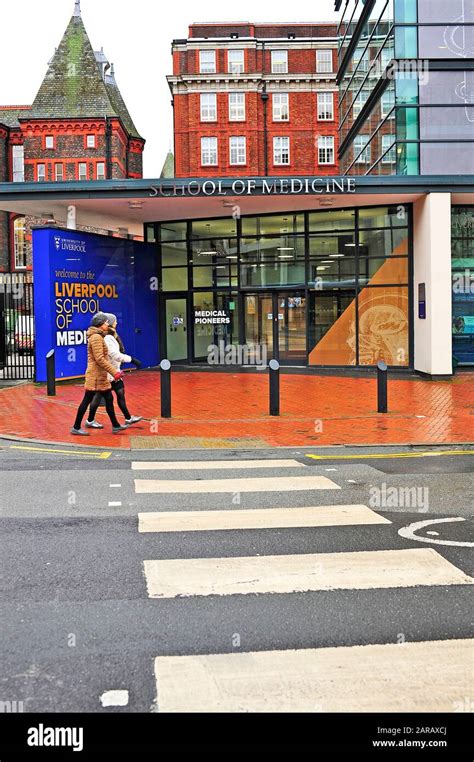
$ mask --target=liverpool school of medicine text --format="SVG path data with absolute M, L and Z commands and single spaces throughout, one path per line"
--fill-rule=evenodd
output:
M 154 365 L 166 357 L 176 363 L 218 363 L 231 356 L 251 362 L 272 357 L 289 366 L 370 367 L 383 360 L 390 366 L 435 376 L 451 375 L 454 366 L 474 366 L 474 186 L 473 177 L 394 177 L 330 178 L 330 188 L 318 178 L 265 178 L 233 179 L 105 182 L 91 183 L 5 184 L 0 186 L 0 209 L 42 218 L 46 215 L 57 223 L 34 231 L 35 341 L 38 380 L 44 380 L 44 356 L 50 348 L 63 352 L 58 377 L 81 375 L 86 352 L 78 352 L 92 311 L 98 307 L 117 314 L 132 354 L 143 354 L 146 365 Z M 81 232 L 84 227 L 110 231 L 115 237 Z M 118 231 L 131 238 L 144 237 L 145 243 L 116 237 Z M 281 190 L 267 193 L 278 181 Z

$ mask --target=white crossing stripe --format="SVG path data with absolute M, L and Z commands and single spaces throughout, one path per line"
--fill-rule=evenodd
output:
M 270 593 L 293 593 L 309 591 L 344 589 L 372 589 L 440 585 L 473 584 L 474 580 L 446 560 L 432 548 L 270 556 L 157 560 L 144 560 L 144 568 L 149 598 L 174 598 L 180 596 L 195 596 Z
M 326 506 L 291 508 L 195 511 L 138 513 L 140 533 L 154 532 L 205 531 L 220 530 L 319 527 L 362 525 L 391 524 L 389 520 L 380 516 L 365 505 L 337 505 Z
M 292 459 L 266 460 L 237 460 L 231 461 L 227 460 L 215 461 L 174 461 L 170 462 L 162 461 L 148 461 L 132 462 L 132 470 L 202 470 L 255 469 L 272 468 L 276 469 L 285 468 L 300 468 L 307 469 L 308 465 Z
M 319 489 L 341 489 L 338 485 L 326 477 L 322 476 L 308 476 L 306 477 L 282 477 L 222 479 L 200 480 L 135 480 L 135 489 L 137 494 L 176 493 L 220 493 L 243 492 L 292 491 L 297 491 Z
M 162 712 L 403 712 L 448 712 L 465 711 L 466 697 L 472 695 L 471 674 L 466 665 L 471 664 L 474 653 L 474 640 L 452 640 L 347 647 L 187 656 L 165 656 L 155 658 L 155 670 L 158 710 Z

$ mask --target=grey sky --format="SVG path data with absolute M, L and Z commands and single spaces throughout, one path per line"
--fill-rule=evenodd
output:
M 103 48 L 110 61 L 115 64 L 116 79 L 138 129 L 146 139 L 144 175 L 148 177 L 158 177 L 167 151 L 172 144 L 172 111 L 168 86 L 165 78 L 172 66 L 170 47 L 173 38 L 186 38 L 188 24 L 198 21 L 308 21 L 312 22 L 338 20 L 334 10 L 334 0 L 297 1 L 288 7 L 265 0 L 256 3 L 250 0 L 227 3 L 217 0 L 158 2 L 145 0 L 81 0 L 82 16 L 94 49 Z M 74 10 L 74 0 L 23 0 L 20 4 L 2 3 L 0 13 L 0 27 L 3 31 L 0 49 L 0 105 L 31 104 L 46 72 L 47 64 L 60 40 Z

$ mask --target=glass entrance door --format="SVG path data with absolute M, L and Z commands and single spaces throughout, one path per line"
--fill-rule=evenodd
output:
M 266 356 L 270 360 L 273 356 L 273 305 L 272 294 L 264 293 L 256 294 L 244 294 L 244 303 L 245 342 L 249 350 L 249 358 L 250 362 L 254 362 L 257 357 Z
M 283 364 L 292 365 L 306 365 L 306 300 L 304 291 L 300 292 L 263 292 L 255 294 L 245 294 L 244 302 L 245 341 L 250 350 L 250 355 L 265 351 L 268 360 L 274 358 Z
M 165 304 L 166 344 L 165 357 L 172 362 L 186 362 L 188 359 L 188 336 L 187 313 L 187 299 L 183 298 L 165 297 Z
M 306 347 L 307 343 L 306 332 L 306 298 L 304 292 L 296 292 L 286 293 L 280 292 L 275 295 L 277 302 L 277 319 L 276 326 L 278 330 L 278 359 L 281 364 L 296 365 L 306 365 Z

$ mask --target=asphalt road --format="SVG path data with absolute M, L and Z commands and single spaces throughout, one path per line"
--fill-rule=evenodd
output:
M 313 449 L 253 451 L 115 452 L 104 458 L 84 449 L 45 447 L 4 441 L 0 443 L 1 492 L 0 506 L 2 577 L 2 661 L 0 701 L 22 701 L 25 712 L 155 712 L 161 710 L 153 664 L 157 657 L 339 648 L 366 645 L 472 639 L 472 587 L 463 583 L 379 586 L 377 580 L 366 589 L 327 588 L 278 592 L 187 595 L 150 598 L 144 560 L 222 559 L 222 564 L 233 559 L 276 557 L 283 562 L 289 556 L 340 554 L 387 551 L 430 550 L 458 574 L 474 576 L 472 517 L 474 498 L 474 448 Z M 138 532 L 138 514 L 270 509 L 354 505 L 370 506 L 378 523 L 341 526 L 336 525 L 156 532 Z M 251 468 L 176 470 L 172 462 L 257 460 L 296 459 L 296 467 Z M 183 481 L 182 489 L 199 489 L 199 482 L 231 479 L 227 492 L 137 493 L 136 480 Z M 292 490 L 302 476 L 326 477 L 339 489 Z M 102 706 L 101 696 L 116 690 L 128 691 L 126 706 Z M 267 478 L 265 491 L 240 491 L 238 479 Z M 164 470 L 132 470 L 132 462 L 166 461 L 171 467 Z M 288 477 L 288 489 L 272 491 L 274 479 Z M 401 536 L 399 530 L 421 521 L 412 538 Z M 458 454 L 440 455 L 446 449 Z

